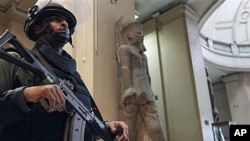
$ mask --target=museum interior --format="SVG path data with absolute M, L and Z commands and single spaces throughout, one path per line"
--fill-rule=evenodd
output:
M 67 44 L 65 50 L 75 58 L 78 66 L 78 70 L 97 104 L 105 120 L 119 120 L 121 110 L 119 88 L 120 81 L 117 51 L 119 47 L 117 40 L 118 34 L 116 30 L 118 20 L 123 16 L 135 20 L 143 25 L 143 43 L 146 49 L 145 53 L 147 60 L 150 77 L 150 83 L 153 91 L 162 128 L 166 141 L 229 141 L 229 126 L 236 124 L 250 124 L 250 80 L 250 0 L 215 0 L 75 0 L 63 6 L 73 8 L 73 12 L 76 16 L 78 22 L 72 39 L 74 48 Z M 36 0 L 0 0 L 0 34 L 3 34 L 7 29 L 13 33 L 27 48 L 31 49 L 35 42 L 28 39 L 23 31 L 23 26 L 27 16 L 27 12 L 29 8 L 36 4 Z M 78 1 L 83 1 L 83 5 L 78 5 Z

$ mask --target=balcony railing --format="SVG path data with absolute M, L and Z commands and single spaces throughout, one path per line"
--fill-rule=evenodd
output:
M 202 34 L 200 37 L 201 45 L 205 48 L 215 53 L 217 53 L 221 55 L 236 57 L 250 57 L 250 44 L 240 44 L 242 45 L 237 44 L 233 44 L 225 43 L 213 40 L 203 36 Z

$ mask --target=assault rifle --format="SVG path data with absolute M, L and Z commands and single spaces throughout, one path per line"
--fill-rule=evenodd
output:
M 86 108 L 84 104 L 78 99 L 72 91 L 68 84 L 63 80 L 54 75 L 43 66 L 40 62 L 28 49 L 24 47 L 18 39 L 8 30 L 6 30 L 0 37 L 0 58 L 2 58 L 14 64 L 30 71 L 41 78 L 42 79 L 44 84 L 56 84 L 61 88 L 65 95 L 67 104 L 70 104 L 70 107 L 72 107 L 72 112 L 74 112 L 78 113 L 81 118 L 85 120 L 87 124 L 95 134 L 101 138 L 105 141 L 114 141 L 116 136 L 112 133 L 110 131 L 106 126 L 102 120 L 96 116 L 93 112 Z M 21 57 L 25 58 L 25 61 L 18 58 L 6 52 L 2 47 L 8 43 L 12 45 L 13 45 L 16 50 Z M 47 100 L 43 98 L 39 99 L 39 100 L 45 109 L 48 110 L 49 106 Z

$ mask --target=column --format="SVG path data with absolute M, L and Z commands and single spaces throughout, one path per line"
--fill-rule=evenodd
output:
M 167 111 L 161 111 L 166 113 L 162 115 L 165 120 L 168 141 L 194 141 L 192 140 L 201 141 L 210 141 L 214 140 L 211 123 L 213 123 L 213 119 L 210 100 L 205 71 L 205 67 L 200 45 L 198 23 L 198 17 L 192 9 L 186 5 L 181 4 L 172 8 L 159 16 L 144 24 L 146 33 L 145 40 L 152 40 L 152 42 L 148 41 L 144 42 L 149 44 L 144 45 L 151 50 L 159 50 L 157 51 L 151 51 L 160 56 L 158 60 L 149 60 L 153 58 L 148 57 L 149 63 L 149 67 L 154 66 L 158 63 L 161 64 L 159 68 L 161 73 L 162 81 L 153 78 L 159 74 L 151 74 L 152 84 L 155 90 L 163 90 L 162 94 L 158 96 L 164 99 L 158 104 L 166 107 L 160 107 L 160 109 L 164 109 Z M 152 30 L 153 24 L 156 25 L 154 30 Z M 150 52 L 147 52 L 148 56 L 150 56 Z M 152 46 L 154 42 L 156 46 Z

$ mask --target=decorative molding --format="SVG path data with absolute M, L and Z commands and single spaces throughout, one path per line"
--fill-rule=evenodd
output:
M 208 9 L 207 7 L 206 13 L 205 11 L 203 15 L 201 15 L 201 19 L 200 19 L 199 23 L 198 27 L 199 25 L 199 29 L 201 29 L 202 28 L 204 24 L 207 20 L 212 14 L 213 12 L 214 14 L 214 11 L 226 0 L 216 0 L 212 2 L 213 4 L 212 3 Z
M 225 0 L 223 4 L 216 10 L 214 12 L 209 18 L 202 28 L 202 33 L 206 36 L 213 39 L 214 40 L 216 40 L 233 44 L 250 44 L 250 1 L 248 0 Z
M 198 14 L 188 5 L 185 5 L 185 15 L 186 17 L 192 19 L 190 20 L 194 21 L 198 23 L 198 21 L 200 18 Z

